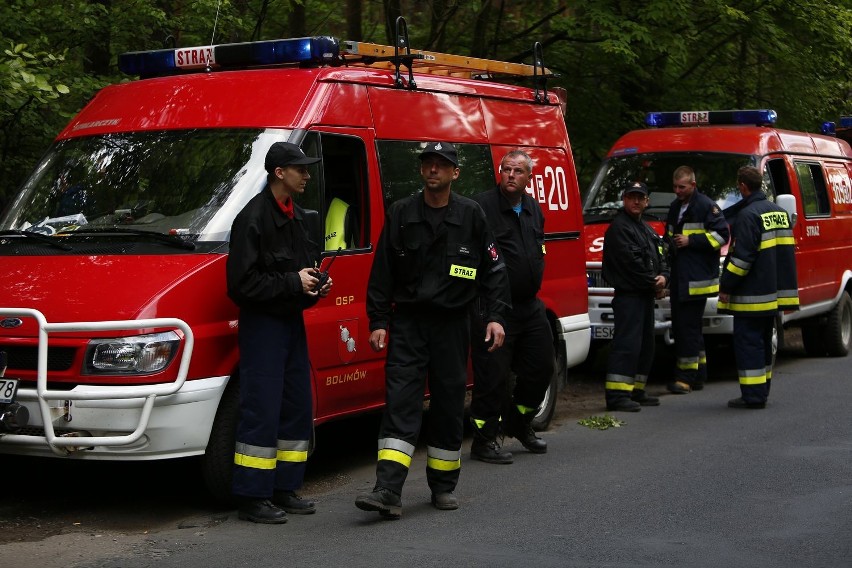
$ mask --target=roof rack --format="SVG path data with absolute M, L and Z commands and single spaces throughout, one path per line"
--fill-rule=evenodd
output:
M 534 65 L 529 65 L 418 50 L 411 50 L 405 19 L 401 16 L 396 19 L 395 45 L 391 46 L 357 41 L 342 41 L 339 53 L 340 61 L 345 65 L 359 65 L 377 68 L 391 69 L 395 71 L 395 83 L 398 88 L 417 89 L 413 73 L 415 67 L 419 73 L 468 78 L 486 79 L 500 76 L 531 77 L 535 88 L 534 101 L 542 103 L 547 103 L 547 78 L 555 75 L 543 65 L 542 48 L 540 43 L 536 42 L 533 49 Z M 408 84 L 402 80 L 401 67 L 408 67 Z
M 530 77 L 542 74 L 542 70 L 531 65 L 478 58 L 412 49 L 410 53 L 412 66 L 418 73 L 468 78 L 483 78 L 500 75 L 505 76 Z M 395 69 L 394 59 L 400 57 L 395 47 L 359 41 L 342 41 L 340 52 L 345 64 L 387 69 Z M 543 69 L 544 76 L 554 76 L 550 70 Z

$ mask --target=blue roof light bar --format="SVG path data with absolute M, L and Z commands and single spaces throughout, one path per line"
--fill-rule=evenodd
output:
M 146 77 L 166 75 L 184 71 L 212 69 L 226 67 L 230 68 L 290 64 L 319 64 L 330 63 L 339 57 L 339 42 L 336 38 L 325 36 L 309 37 L 229 44 L 123 53 L 119 57 L 119 68 L 124 73 Z
M 774 125 L 777 120 L 777 113 L 773 110 L 765 109 L 757 110 L 694 111 L 656 112 L 647 113 L 645 122 L 647 126 L 655 127 L 710 125 Z

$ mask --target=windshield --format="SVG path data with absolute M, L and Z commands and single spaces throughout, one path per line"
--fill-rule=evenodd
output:
M 264 158 L 272 142 L 288 140 L 289 131 L 277 129 L 261 130 L 195 130 L 119 133 L 65 140 L 55 144 L 35 170 L 0 221 L 0 230 L 17 230 L 50 235 L 118 228 L 180 236 L 201 241 L 227 241 L 234 216 L 265 184 Z
M 670 204 L 675 198 L 672 185 L 672 174 L 677 167 L 684 165 L 692 167 L 696 175 L 697 188 L 712 199 L 723 209 L 739 201 L 741 197 L 736 185 L 737 168 L 746 165 L 757 165 L 755 156 L 717 153 L 683 153 L 660 153 L 630 154 L 614 156 L 604 161 L 583 198 L 585 223 L 604 222 L 612 218 L 622 206 L 621 190 L 628 184 L 635 181 L 642 181 L 647 185 L 649 192 L 649 205 L 645 213 L 651 217 L 664 220 Z

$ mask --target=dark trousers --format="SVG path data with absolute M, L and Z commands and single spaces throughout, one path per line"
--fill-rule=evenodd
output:
M 706 305 L 706 298 L 684 298 L 679 296 L 676 291 L 677 286 L 673 286 L 671 300 L 672 331 L 675 344 L 676 362 L 675 366 L 674 379 L 691 385 L 702 384 L 706 381 L 707 376 L 706 361 L 706 353 L 702 328 L 703 324 L 703 316 Z
M 734 351 L 742 397 L 747 403 L 765 403 L 768 397 L 772 370 L 772 345 L 771 345 L 774 316 L 751 317 L 739 316 L 734 316 L 733 325 L 733 335 Z
M 614 336 L 610 346 L 605 389 L 605 396 L 608 404 L 622 398 L 630 398 L 634 389 L 634 385 L 638 383 L 643 389 L 653 364 L 655 346 L 654 327 L 654 314 L 655 298 L 653 293 L 637 294 L 629 294 L 616 292 L 612 302 L 614 321 Z
M 239 324 L 240 368 L 240 416 L 236 437 L 237 444 L 232 488 L 235 495 L 250 497 L 266 498 L 272 496 L 274 490 L 296 490 L 302 485 L 313 424 L 310 368 L 304 323 L 301 316 L 286 318 L 272 316 L 241 310 Z
M 530 302 L 513 304 L 513 308 L 506 318 L 506 335 L 503 346 L 494 352 L 488 353 L 489 344 L 484 343 L 486 324 L 481 317 L 478 310 L 473 310 L 471 330 L 471 360 L 474 373 L 474 382 L 471 404 L 471 414 L 474 419 L 488 420 L 498 418 L 506 404 L 512 403 L 530 408 L 537 408 L 541 403 L 549 386 L 553 373 L 554 349 L 552 329 L 546 315 L 544 303 L 537 298 Z M 513 396 L 507 397 L 507 382 L 512 371 L 516 376 Z
M 386 403 L 379 435 L 379 458 L 377 464 L 377 485 L 401 494 L 422 423 L 424 393 L 427 383 L 430 395 L 427 430 L 427 481 L 433 493 L 453 491 L 459 479 L 469 342 L 469 325 L 467 309 L 451 312 L 421 311 L 416 312 L 398 311 L 392 315 L 388 336 L 389 340 L 386 367 Z

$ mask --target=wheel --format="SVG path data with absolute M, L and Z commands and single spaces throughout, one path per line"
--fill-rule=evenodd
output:
M 826 353 L 826 346 L 823 337 L 823 329 L 817 324 L 807 324 L 801 326 L 801 335 L 804 348 L 807 355 L 813 357 L 824 356 Z
M 780 314 L 774 318 L 771 341 L 772 357 L 771 362 L 774 367 L 777 358 L 777 354 L 784 348 L 784 329 Z
M 834 357 L 842 357 L 847 355 L 850 350 L 850 343 L 852 343 L 852 302 L 848 293 L 844 291 L 841 295 L 839 300 L 828 316 L 827 324 L 824 330 L 824 348 L 828 355 Z
M 206 451 L 201 460 L 201 466 L 202 474 L 206 488 L 214 499 L 224 504 L 232 504 L 233 500 L 231 485 L 233 470 L 237 423 L 239 414 L 239 388 L 238 381 L 232 376 L 222 396 L 213 424 Z
M 567 382 L 567 367 L 565 354 L 557 342 L 554 351 L 554 370 L 547 390 L 544 399 L 531 423 L 534 430 L 539 431 L 543 431 L 547 429 L 555 413 L 556 403 L 560 386 Z

